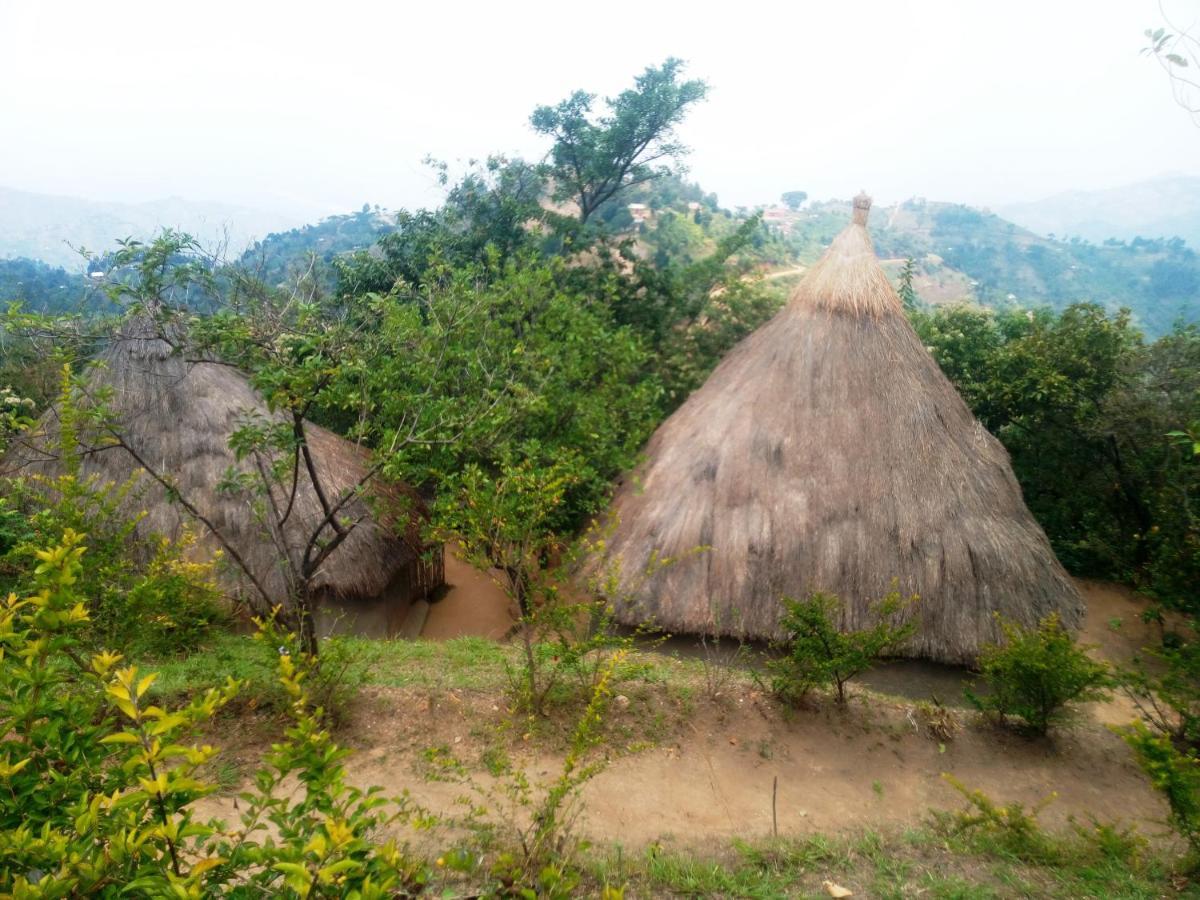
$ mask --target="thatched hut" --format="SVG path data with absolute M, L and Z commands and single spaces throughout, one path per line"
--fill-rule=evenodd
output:
M 87 373 L 88 394 L 112 393 L 108 403 L 129 450 L 114 445 L 83 454 L 80 473 L 117 484 L 139 477 L 130 512 L 146 511 L 138 527 L 148 533 L 176 537 L 186 525 L 197 535 L 197 552 L 211 555 L 221 543 L 144 471 L 146 465 L 169 477 L 170 483 L 234 548 L 273 602 L 286 605 L 293 583 L 280 545 L 296 555 L 325 516 L 311 479 L 299 477 L 293 508 L 281 530 L 271 527 L 271 520 L 252 511 L 253 495 L 217 490 L 228 469 L 250 471 L 250 461 L 238 462 L 229 446 L 229 436 L 247 417 L 276 418 L 242 372 L 216 361 L 188 361 L 173 348 L 156 324 L 146 319 L 129 322 Z M 317 602 L 314 616 L 318 634 L 338 630 L 378 636 L 396 635 L 413 601 L 438 588 L 443 581 L 442 548 L 423 544 L 420 530 L 428 511 L 418 495 L 407 487 L 374 480 L 341 511 L 346 520 L 360 522 L 316 571 L 311 583 Z M 353 490 L 369 469 L 368 455 L 362 448 L 310 422 L 304 429 L 321 485 L 328 498 Z M 8 474 L 58 474 L 63 468 L 57 453 L 58 412 L 51 408 L 23 444 L 11 451 L 1 467 Z M 242 593 L 260 609 L 264 603 L 241 569 L 226 559 L 220 575 L 231 593 Z M 287 500 L 278 487 L 280 505 Z
M 705 383 L 657 431 L 646 448 L 646 461 L 616 491 L 607 558 L 620 564 L 623 593 L 633 600 L 619 605 L 618 616 L 629 624 L 651 623 L 671 631 L 777 638 L 782 596 L 799 597 L 820 589 L 845 600 L 841 628 L 852 629 L 868 624 L 872 606 L 897 579 L 901 592 L 919 594 L 919 629 L 904 653 L 947 662 L 971 662 L 982 642 L 996 637 L 995 612 L 1025 624 L 1056 611 L 1070 628 L 1080 624 L 1083 601 L 1026 507 L 1003 446 L 978 422 L 921 343 L 873 251 L 866 225 L 870 199 L 855 199 L 853 220 L 799 284 L 785 308 L 731 351 Z M 654 553 L 678 560 L 646 575 Z

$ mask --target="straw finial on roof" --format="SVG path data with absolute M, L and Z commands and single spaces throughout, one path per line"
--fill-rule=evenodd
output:
M 872 200 L 863 190 L 853 199 L 853 222 L 860 225 L 866 225 L 869 212 Z
M 818 262 L 812 266 L 797 286 L 792 296 L 791 303 L 859 317 L 877 318 L 887 314 L 903 315 L 903 307 L 875 255 L 866 225 L 872 198 L 862 191 L 853 201 L 853 221 L 840 232 Z

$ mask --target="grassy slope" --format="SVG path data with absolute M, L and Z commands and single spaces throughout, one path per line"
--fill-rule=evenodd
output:
M 851 829 L 846 833 L 750 841 L 713 840 L 708 847 L 679 849 L 656 845 L 632 852 L 612 843 L 586 849 L 579 858 L 587 880 L 579 896 L 598 893 L 600 885 L 626 885 L 626 896 L 825 897 L 824 880 L 845 885 L 859 897 L 1121 897 L 1200 896 L 1200 891 L 1177 873 L 1176 848 L 1160 842 L 1143 848 L 1110 834 L 1103 841 L 1069 830 L 1030 838 L 1017 829 L 989 826 L 962 829 L 964 820 L 955 814 L 936 814 L 919 827 L 886 831 Z M 354 661 L 348 683 L 357 689 L 367 685 L 441 693 L 449 691 L 484 694 L 502 704 L 507 685 L 506 663 L 514 662 L 517 649 L 471 637 L 441 643 L 347 639 L 340 643 Z M 161 699 L 176 701 L 229 676 L 247 681 L 246 696 L 271 702 L 272 650 L 246 636 L 219 635 L 211 645 L 186 658 L 147 663 L 162 674 L 153 689 Z M 658 654 L 634 653 L 637 681 L 651 692 L 665 692 L 700 704 L 713 676 L 747 684 L 749 676 L 739 670 L 715 675 L 703 659 L 671 659 Z M 531 738 L 559 750 L 571 721 L 566 710 Z M 217 777 L 231 788 L 244 773 L 235 771 Z M 637 704 L 639 693 L 625 687 Z M 922 818 L 921 810 L 913 810 L 914 822 Z

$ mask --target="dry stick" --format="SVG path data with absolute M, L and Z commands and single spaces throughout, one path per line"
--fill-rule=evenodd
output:
M 778 838 L 777 805 L 777 798 L 778 776 L 773 777 L 772 804 L 773 835 L 776 840 Z

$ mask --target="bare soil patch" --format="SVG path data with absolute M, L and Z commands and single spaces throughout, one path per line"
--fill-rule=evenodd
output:
M 780 835 L 835 833 L 854 828 L 901 828 L 921 822 L 931 808 L 959 807 L 962 800 L 942 776 L 945 772 L 1001 801 L 1033 805 L 1055 795 L 1042 817 L 1051 826 L 1072 817 L 1124 821 L 1154 832 L 1166 810 L 1107 723 L 1128 721 L 1132 711 L 1119 699 L 1085 709 L 1076 725 L 1038 741 L 992 726 L 964 709 L 957 711 L 965 726 L 953 741 L 939 742 L 922 727 L 911 702 L 935 694 L 945 702 L 971 678 L 967 671 L 902 662 L 878 671 L 844 711 L 827 702 L 796 711 L 782 709 L 741 673 L 720 697 L 709 697 L 693 663 L 663 661 L 680 669 L 670 684 L 633 682 L 618 687 L 627 702 L 614 703 L 608 715 L 607 766 L 584 789 L 580 832 L 592 839 L 637 848 L 658 842 L 694 849 L 733 837 L 766 837 L 772 833 L 772 786 L 778 778 L 776 813 Z M 502 753 L 537 782 L 548 782 L 559 773 L 572 718 L 566 712 L 531 733 L 512 723 L 502 691 L 371 686 L 361 693 L 338 737 L 353 752 L 347 763 L 352 783 L 379 786 L 391 795 L 407 791 L 420 803 L 436 810 L 453 810 L 464 795 L 479 800 L 497 785 L 486 764 L 490 755 Z M 1158 634 L 1138 618 L 1145 605 L 1128 591 L 1105 584 L 1083 582 L 1090 613 L 1082 638 L 1108 659 L 1123 663 Z M 470 615 L 472 597 L 487 597 L 494 584 L 448 555 L 448 575 L 454 586 L 441 619 L 429 615 L 434 636 L 449 637 L 458 618 Z M 244 772 L 251 771 L 279 724 L 250 718 L 234 747 L 223 741 Z M 446 753 L 462 762 L 474 787 L 438 779 L 429 758 Z M 493 609 L 477 634 L 502 634 L 511 620 L 492 593 Z M 211 813 L 233 817 L 232 792 L 205 800 Z

